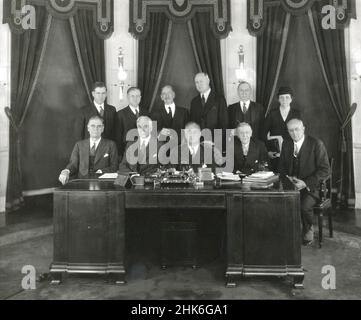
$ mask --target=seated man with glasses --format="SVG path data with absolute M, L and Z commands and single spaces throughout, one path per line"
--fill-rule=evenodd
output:
M 87 126 L 90 138 L 79 141 L 76 143 L 72 152 L 69 163 L 64 170 L 62 170 L 59 176 L 59 180 L 63 185 L 67 183 L 70 177 L 84 178 L 97 177 L 97 174 L 116 172 L 118 164 L 118 154 L 115 142 L 101 137 L 104 130 L 104 123 L 102 118 L 98 116 L 94 116 L 89 119 Z

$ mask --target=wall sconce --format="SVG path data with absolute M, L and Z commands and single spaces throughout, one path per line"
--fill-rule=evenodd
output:
M 243 45 L 240 45 L 238 52 L 239 60 L 239 69 L 238 67 L 235 71 L 236 78 L 238 82 L 240 82 L 247 79 L 247 73 L 244 66 L 244 50 Z
M 124 88 L 126 87 L 125 82 L 125 81 L 127 78 L 127 73 L 124 68 L 124 59 L 123 48 L 121 47 L 119 47 L 118 60 L 118 73 L 117 78 L 118 76 L 120 90 L 119 91 L 119 99 L 122 100 L 123 100 L 124 96 Z

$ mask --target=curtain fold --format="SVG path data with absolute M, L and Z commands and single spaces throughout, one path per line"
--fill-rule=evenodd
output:
M 224 89 L 222 69 L 222 64 L 220 44 L 220 40 L 215 37 L 211 29 L 209 13 L 203 12 L 197 12 L 194 16 L 188 23 L 188 28 L 198 68 L 200 72 L 205 72 L 210 76 L 211 86 L 218 94 L 224 95 Z
M 44 56 L 52 19 L 51 15 L 49 15 L 44 7 L 39 6 L 35 9 L 37 14 L 36 21 L 36 28 L 33 30 L 28 30 L 21 34 L 12 33 L 11 46 L 11 108 L 6 108 L 6 113 L 10 121 L 9 169 L 6 196 L 6 211 L 12 211 L 19 209 L 24 203 L 22 191 L 23 193 L 22 173 L 20 160 L 21 150 L 20 132 L 30 104 L 37 82 L 41 66 Z
M 262 35 L 257 37 L 257 68 L 256 101 L 262 104 L 266 109 L 266 116 L 270 110 L 270 109 L 276 90 L 281 69 L 285 54 L 290 22 L 290 14 L 285 11 L 281 6 L 268 7 L 265 14 L 266 26 Z
M 99 38 L 96 34 L 93 25 L 93 11 L 85 9 L 78 9 L 74 17 L 70 17 L 69 20 L 74 44 L 80 69 L 84 83 L 84 85 L 90 101 L 94 101 L 91 95 L 91 88 L 94 82 L 98 81 L 105 82 L 105 63 L 104 40 Z
M 341 129 L 350 111 L 350 101 L 348 84 L 346 55 L 345 46 L 345 35 L 343 29 L 329 30 L 323 30 L 321 23 L 322 17 L 320 14 L 322 6 L 328 3 L 324 0 L 314 4 L 313 8 L 308 13 L 310 26 L 324 79 L 332 102 L 332 106 L 339 121 L 340 127 L 340 150 L 341 154 L 340 167 L 340 175 L 338 193 L 338 202 L 347 202 L 348 199 L 354 198 L 354 185 L 352 139 L 352 133 L 351 122 L 343 129 Z
M 168 53 L 171 31 L 172 33 L 172 23 L 163 12 L 154 12 L 150 14 L 148 37 L 142 40 L 139 40 L 138 63 L 138 86 L 142 93 L 141 107 L 146 110 L 151 110 L 153 106 L 156 96 L 159 92 L 159 87 L 162 76 L 165 63 Z

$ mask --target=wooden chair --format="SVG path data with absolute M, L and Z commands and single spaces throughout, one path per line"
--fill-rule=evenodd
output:
M 313 208 L 314 212 L 317 216 L 318 220 L 318 229 L 319 233 L 318 236 L 319 248 L 323 247 L 322 246 L 323 234 L 323 217 L 326 212 L 328 216 L 329 235 L 331 239 L 333 236 L 333 232 L 332 209 L 332 194 L 332 179 L 333 163 L 334 161 L 331 157 L 330 162 L 330 174 L 328 178 L 320 183 L 319 192 L 319 201 Z

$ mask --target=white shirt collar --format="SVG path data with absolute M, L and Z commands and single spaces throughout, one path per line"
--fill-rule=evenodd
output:
M 101 140 L 101 138 L 96 139 L 98 140 L 92 140 L 94 139 L 90 138 L 90 147 L 91 149 L 95 142 L 95 148 L 96 150 Z
M 248 154 L 250 142 L 247 144 L 242 144 L 241 142 L 242 146 L 243 154 L 246 155 Z
M 140 136 L 140 147 L 144 142 L 146 147 L 147 146 L 148 146 L 150 139 L 150 135 L 146 138 L 141 138 Z
M 280 112 L 281 116 L 285 122 L 290 111 L 290 107 L 285 108 L 287 109 L 281 108 L 280 107 Z
M 165 109 L 168 114 L 168 110 L 169 106 L 171 108 L 172 116 L 173 117 L 174 117 L 175 111 L 175 104 L 173 101 L 173 103 L 169 105 L 165 105 Z
M 202 93 L 201 96 L 203 95 L 205 99 L 206 103 L 207 101 L 211 91 L 210 87 L 206 92 Z
M 302 145 L 305 139 L 305 136 L 304 136 L 297 142 L 294 141 L 294 149 L 297 144 L 297 146 L 298 153 L 300 152 Z
M 240 105 L 241 109 L 243 109 L 243 105 L 245 102 L 246 106 L 247 111 L 248 109 L 250 104 L 250 100 L 246 101 L 240 101 Z
M 197 154 L 199 148 L 199 144 L 195 145 L 191 145 L 189 143 L 188 146 L 189 150 L 192 155 L 193 157 L 193 155 Z
M 130 105 L 129 106 L 134 115 L 136 115 L 136 112 L 137 110 L 139 115 L 139 106 L 136 108 Z
M 102 104 L 97 104 L 95 101 L 93 102 L 99 113 L 100 113 L 100 109 L 101 107 L 104 111 L 104 103 Z

